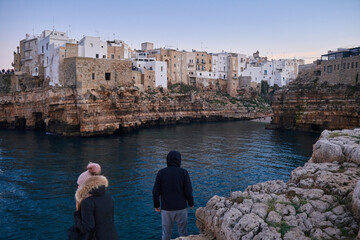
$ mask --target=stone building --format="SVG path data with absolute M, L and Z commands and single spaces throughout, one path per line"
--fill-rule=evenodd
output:
M 146 85 L 145 89 L 149 88 L 146 86 L 152 87 L 150 88 L 161 87 L 167 88 L 167 65 L 166 63 L 162 61 L 158 61 L 157 62 L 155 58 L 137 58 L 132 60 L 133 65 L 132 68 L 133 71 L 138 71 L 142 73 L 142 74 L 146 74 L 149 70 L 154 72 L 154 83 L 148 83 L 146 82 L 151 80 L 150 79 L 145 77 L 145 80 L 141 84 Z
M 103 88 L 108 89 L 112 89 L 117 87 L 126 86 L 133 86 L 132 75 L 132 62 L 127 60 L 112 60 L 91 58 L 77 57 L 70 58 L 64 58 L 64 81 L 60 84 L 66 87 L 76 87 L 78 91 L 78 94 L 85 94 L 89 90 L 100 90 Z
M 141 44 L 141 50 L 144 51 L 148 51 L 154 49 L 154 44 L 149 42 L 145 42 Z
M 39 65 L 38 44 L 38 37 L 34 36 L 32 37 L 31 38 L 29 34 L 26 34 L 26 38 L 20 41 L 20 52 L 21 60 L 20 64 L 22 73 L 31 74 L 35 73 L 40 70 L 37 68 Z
M 353 85 L 359 83 L 359 78 L 360 68 L 359 64 L 360 60 L 360 47 L 355 48 L 347 49 L 340 49 L 335 52 L 330 52 L 327 54 L 321 56 L 321 75 L 320 80 L 325 81 L 331 84 L 335 84 L 340 83 L 349 84 Z
M 14 66 L 14 71 L 17 72 L 21 71 L 21 61 L 20 48 L 18 45 L 16 53 L 15 50 L 13 54 L 14 56 L 14 60 L 12 64 L 13 68 Z
M 127 59 L 129 58 L 129 47 L 127 44 L 120 40 L 116 40 L 112 41 L 107 41 L 107 58 L 110 59 L 114 60 Z

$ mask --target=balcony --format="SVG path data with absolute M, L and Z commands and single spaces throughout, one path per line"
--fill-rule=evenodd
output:
M 24 52 L 29 51 L 31 51 L 33 49 L 29 47 L 25 47 L 24 50 Z
M 27 61 L 32 60 L 32 56 L 29 56 L 24 58 L 23 57 L 22 61 Z

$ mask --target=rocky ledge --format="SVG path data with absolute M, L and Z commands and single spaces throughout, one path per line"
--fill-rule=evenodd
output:
M 360 206 L 360 129 L 353 130 L 333 131 L 324 131 L 313 148 L 313 154 L 310 160 L 302 167 L 296 168 L 291 174 L 290 180 L 286 183 L 282 181 L 270 181 L 250 186 L 244 191 L 231 192 L 230 197 L 215 196 L 210 199 L 205 207 L 196 210 L 197 225 L 202 235 L 178 238 L 181 239 L 219 239 L 289 239 L 293 240 L 306 239 L 360 239 L 359 228 Z

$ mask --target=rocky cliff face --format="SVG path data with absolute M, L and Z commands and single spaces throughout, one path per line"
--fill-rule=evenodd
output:
M 326 129 L 331 130 L 360 127 L 360 84 L 352 85 L 339 84 L 331 85 L 325 82 L 320 82 L 318 77 L 308 73 L 300 76 L 297 80 L 292 82 L 281 90 L 277 91 L 274 96 L 272 106 L 274 113 L 271 124 L 271 128 L 276 128 L 311 131 L 321 131 Z
M 136 87 L 122 87 L 111 89 L 89 90 L 83 94 L 72 88 L 51 88 L 35 87 L 24 91 L 9 92 L 3 91 L 0 95 L 0 128 L 19 128 L 42 129 L 53 133 L 70 136 L 84 136 L 110 134 L 125 131 L 144 126 L 173 124 L 197 121 L 207 121 L 245 119 L 250 119 L 268 116 L 272 113 L 270 107 L 256 96 L 244 94 L 241 98 L 235 98 L 212 91 L 189 91 L 192 89 L 185 89 L 186 91 L 169 91 L 161 89 L 144 92 L 139 91 Z
M 280 181 L 271 181 L 250 186 L 244 191 L 233 192 L 230 197 L 213 196 L 205 207 L 197 209 L 196 214 L 198 227 L 202 234 L 195 237 L 199 239 L 287 239 L 291 240 L 306 239 L 355 239 L 359 230 L 360 206 L 360 129 L 340 131 L 324 131 L 319 140 L 314 146 L 312 158 L 303 167 L 299 167 L 292 172 L 290 179 L 287 183 Z M 333 146 L 329 148 L 329 143 L 338 146 L 339 153 L 338 158 L 333 158 Z M 195 239 L 194 235 L 186 238 L 182 237 L 178 239 Z

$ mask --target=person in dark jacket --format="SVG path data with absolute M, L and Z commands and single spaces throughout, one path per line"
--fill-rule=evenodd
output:
M 86 178 L 84 182 L 78 181 L 79 185 L 75 195 L 77 210 L 74 214 L 75 228 L 84 236 L 84 239 L 109 240 L 113 240 L 118 239 L 116 228 L 114 222 L 114 201 L 111 195 L 105 190 L 108 186 L 108 182 L 107 178 L 101 175 L 94 175 Z
M 174 222 L 176 222 L 178 227 L 179 236 L 187 236 L 187 204 L 193 209 L 194 204 L 191 181 L 188 173 L 185 169 L 181 168 L 181 154 L 176 151 L 170 151 L 167 156 L 167 167 L 158 171 L 152 192 L 155 211 L 160 212 L 159 207 L 161 206 L 162 226 L 162 240 L 169 240 L 173 229 Z M 161 200 L 161 205 L 160 203 L 159 197 Z

